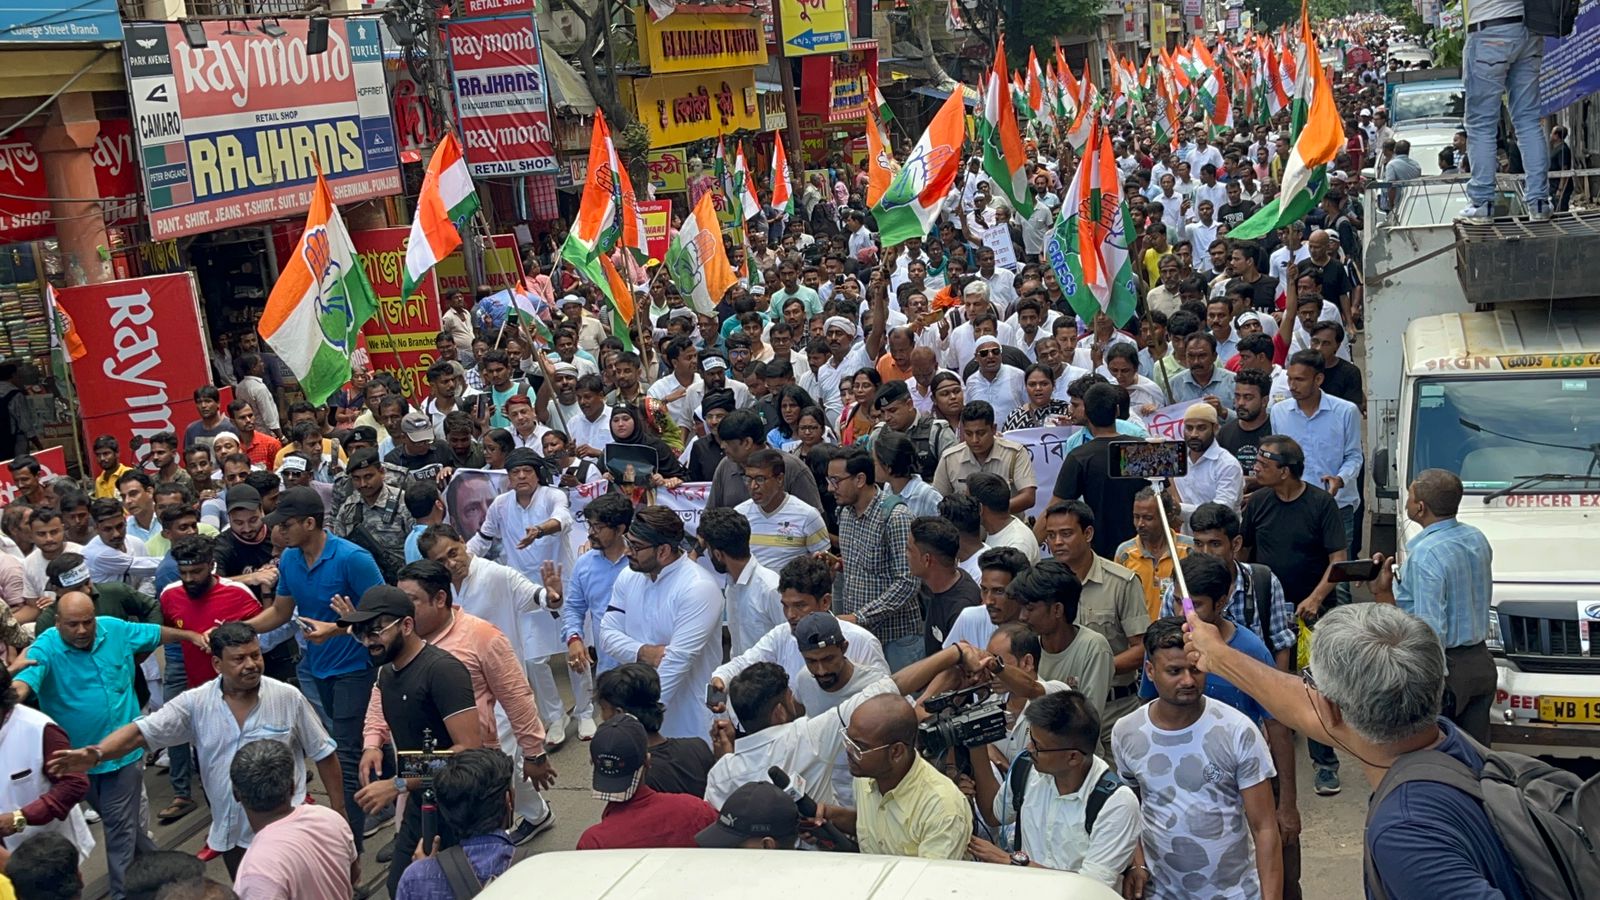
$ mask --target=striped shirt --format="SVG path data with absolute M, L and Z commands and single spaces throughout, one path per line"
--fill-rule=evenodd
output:
M 296 755 L 295 782 L 291 803 L 297 806 L 306 795 L 305 758 L 320 761 L 335 752 L 335 744 L 301 691 L 285 683 L 262 675 L 257 704 L 241 726 L 224 697 L 220 677 L 171 698 L 158 710 L 135 721 L 150 751 L 183 743 L 194 744 L 212 817 L 206 845 L 217 851 L 249 846 L 253 834 L 242 806 L 234 799 L 229 768 L 238 749 L 258 738 L 283 742 Z
M 1420 618 L 1438 634 L 1447 649 L 1477 645 L 1487 640 L 1492 594 L 1492 547 L 1482 532 L 1475 527 L 1451 518 L 1434 522 L 1408 541 L 1405 556 L 1392 590 L 1399 608 Z
M 1251 580 L 1251 569 L 1248 565 L 1236 562 L 1236 579 L 1223 615 L 1233 622 L 1252 631 L 1265 642 L 1269 650 L 1275 654 L 1283 650 L 1294 648 L 1298 640 L 1297 629 L 1292 623 L 1292 609 L 1285 597 L 1282 585 L 1275 574 L 1271 576 L 1268 622 L 1262 623 L 1256 613 L 1256 601 Z M 1182 615 L 1180 601 L 1176 598 L 1173 583 L 1163 585 L 1161 616 Z
M 769 515 L 752 498 L 739 504 L 734 508 L 750 522 L 750 547 L 752 556 L 770 571 L 779 572 L 787 562 L 800 556 L 829 549 L 830 543 L 827 528 L 819 509 L 788 493 L 776 509 Z

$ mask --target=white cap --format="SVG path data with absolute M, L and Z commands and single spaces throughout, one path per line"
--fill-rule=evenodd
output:
M 1358 114 L 1361 116 L 1371 116 L 1373 111 L 1369 108 L 1363 107 Z

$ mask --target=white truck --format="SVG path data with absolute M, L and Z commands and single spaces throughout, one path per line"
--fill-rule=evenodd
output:
M 1377 214 L 1374 195 L 1368 199 L 1365 322 L 1368 478 L 1367 495 L 1375 545 L 1404 546 L 1420 529 L 1396 504 L 1421 470 L 1440 467 L 1458 473 L 1467 491 L 1457 517 L 1484 531 L 1493 548 L 1494 603 L 1489 642 L 1500 671 L 1492 720 L 1494 744 L 1536 754 L 1568 758 L 1591 755 L 1600 747 L 1600 303 L 1595 300 L 1527 301 L 1476 306 L 1468 300 L 1458 274 L 1453 214 L 1466 202 L 1458 182 L 1409 182 L 1392 215 Z M 1517 207 L 1514 187 L 1502 186 L 1507 209 Z

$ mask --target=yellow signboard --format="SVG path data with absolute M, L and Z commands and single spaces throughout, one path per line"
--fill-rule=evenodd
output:
M 661 75 L 633 80 L 636 114 L 649 130 L 652 149 L 672 147 L 741 130 L 760 130 L 761 124 L 753 69 L 741 69 L 698 74 Z
M 654 150 L 647 153 L 646 162 L 651 183 L 657 193 L 684 192 L 687 188 L 687 166 L 686 151 L 680 147 L 675 149 Z
M 482 259 L 487 285 L 496 290 L 503 289 L 519 282 L 523 276 L 515 236 L 507 234 L 491 235 L 491 244 L 482 249 Z M 437 274 L 440 295 L 456 290 L 463 291 L 470 297 L 478 286 L 474 284 L 468 274 L 462 249 L 458 249 L 440 260 L 433 271 Z
M 652 22 L 645 6 L 637 7 L 640 58 L 655 73 L 689 72 L 764 65 L 767 59 L 765 34 L 760 18 L 747 14 L 700 14 L 680 11 L 659 22 Z
M 1152 47 L 1152 52 L 1156 52 L 1167 47 L 1167 35 L 1166 12 L 1165 6 L 1160 3 L 1152 3 L 1150 9 L 1150 39 Z
M 847 0 L 777 0 L 780 10 L 784 41 L 783 56 L 790 57 L 846 51 L 850 46 Z

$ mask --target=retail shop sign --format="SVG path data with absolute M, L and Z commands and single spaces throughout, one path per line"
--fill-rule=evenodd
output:
M 373 17 L 331 19 L 327 51 L 316 55 L 307 54 L 308 19 L 273 20 L 287 33 L 275 39 L 260 31 L 260 19 L 203 22 L 208 45 L 191 48 L 177 23 L 130 24 L 123 47 L 152 234 L 157 239 L 176 238 L 305 213 L 319 165 L 340 205 L 400 192 L 402 186 L 385 74 L 379 21 Z
M 120 41 L 124 35 L 117 0 L 7 0 L 0 4 L 0 43 L 40 44 L 45 43 L 95 43 Z
M 877 71 L 878 50 L 870 44 L 832 55 L 808 57 L 802 60 L 801 87 L 798 110 L 805 114 L 821 116 L 828 122 L 863 120 L 870 90 L 870 74 Z
M 783 55 L 789 57 L 840 52 L 850 48 L 847 0 L 778 0 L 784 38 Z
M 471 17 L 516 14 L 532 14 L 538 11 L 535 0 L 464 0 L 462 7 L 462 15 Z
M 680 11 L 663 20 L 653 21 L 646 7 L 635 7 L 638 24 L 641 61 L 655 73 L 693 72 L 764 65 L 767 59 L 766 40 L 760 19 L 747 13 L 735 14 L 711 14 Z
M 124 460 L 141 464 L 149 457 L 148 438 L 161 432 L 179 432 L 198 417 L 192 398 L 193 390 L 212 381 L 199 315 L 198 296 L 191 274 L 182 273 L 63 288 L 57 299 L 73 320 L 87 353 L 71 364 L 85 434 L 92 438 L 106 433 L 116 438 L 125 451 Z
M 646 157 L 646 163 L 651 183 L 657 193 L 684 192 L 687 188 L 688 169 L 686 151 L 682 148 L 649 151 Z
M 386 228 L 351 232 L 351 238 L 359 259 L 379 301 L 378 316 L 362 328 L 371 363 L 375 370 L 390 372 L 399 382 L 406 397 L 419 402 L 426 391 L 426 371 L 437 359 L 435 339 L 442 326 L 438 284 L 431 270 L 408 297 L 402 297 L 405 249 L 409 232 L 408 228 Z
M 0 143 L 0 216 L 0 245 L 55 237 L 56 229 L 52 219 L 42 155 L 34 144 L 19 132 L 14 132 Z M 98 192 L 107 225 L 127 225 L 138 221 L 140 192 L 139 167 L 130 121 L 126 119 L 102 120 L 91 155 Z
M 671 147 L 741 130 L 759 130 L 760 120 L 753 69 L 741 69 L 699 74 L 652 76 L 635 80 L 633 84 L 637 114 L 649 130 L 652 148 Z
M 445 27 L 456 105 L 463 136 L 463 152 L 473 177 L 497 177 L 557 173 L 559 166 L 555 150 L 546 75 L 541 44 L 533 16 L 526 14 L 490 18 L 453 20 Z

